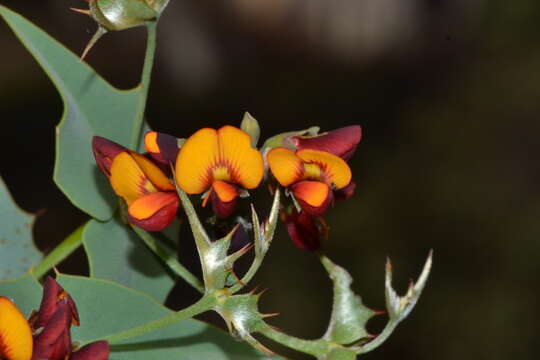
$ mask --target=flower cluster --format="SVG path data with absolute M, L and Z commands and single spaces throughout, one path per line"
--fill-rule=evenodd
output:
M 337 199 L 351 197 L 355 188 L 348 162 L 361 138 L 361 126 L 351 126 L 320 134 L 311 130 L 280 134 L 268 140 L 260 151 L 256 147 L 259 134 L 258 123 L 252 118 L 243 123 L 242 129 L 227 125 L 217 130 L 209 128 L 200 129 L 187 139 L 178 139 L 169 135 L 150 131 L 145 135 L 144 143 L 147 154 L 139 154 L 107 139 L 96 136 L 93 140 L 93 150 L 97 164 L 109 180 L 114 191 L 126 201 L 129 222 L 148 231 L 159 231 L 171 224 L 178 210 L 179 200 L 175 185 L 189 195 L 201 195 L 203 207 L 210 203 L 217 219 L 226 219 L 234 213 L 239 198 L 248 196 L 248 191 L 257 188 L 265 177 L 265 169 L 269 169 L 270 188 L 284 187 L 289 200 L 282 203 L 280 219 L 286 224 L 289 235 L 298 247 L 308 250 L 317 250 L 327 230 L 322 216 Z
M 79 326 L 79 318 L 76 306 L 73 300 L 53 278 L 47 277 L 43 289 L 43 295 L 39 311 L 33 313 L 28 321 L 11 300 L 5 297 L 0 297 L 0 358 L 10 360 L 107 360 L 109 356 L 109 344 L 105 341 L 97 341 L 87 345 L 75 351 L 72 347 L 70 329 L 72 325 Z

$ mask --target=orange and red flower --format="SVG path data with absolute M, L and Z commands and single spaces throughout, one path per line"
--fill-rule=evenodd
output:
M 136 152 L 127 149 L 109 140 L 95 136 L 93 140 L 93 148 L 96 162 L 105 175 L 109 178 L 112 187 L 117 194 L 125 200 L 128 206 L 128 216 L 130 222 L 148 231 L 158 231 L 168 226 L 175 217 L 179 203 L 179 199 L 174 185 L 161 168 L 146 157 Z
M 207 128 L 200 129 L 185 141 L 180 150 L 176 159 L 175 174 L 178 185 L 188 194 L 200 194 L 204 193 L 203 206 L 211 199 L 214 212 L 221 218 L 229 216 L 234 210 L 237 198 L 243 189 L 253 189 L 258 186 L 264 176 L 264 165 L 261 153 L 256 149 L 252 147 L 250 136 L 243 131 L 232 126 L 224 126 L 218 130 Z
M 109 344 L 105 341 L 99 341 L 89 344 L 75 352 L 72 348 L 70 329 L 72 325 L 79 326 L 79 317 L 74 301 L 52 278 L 48 277 L 45 282 L 43 289 L 43 296 L 39 311 L 31 316 L 28 322 L 23 315 L 7 297 L 0 297 L 0 358 L 10 360 L 107 360 L 109 355 Z
M 345 161 L 339 157 L 327 152 L 307 149 L 295 152 L 287 148 L 279 147 L 269 151 L 267 155 L 268 164 L 273 175 L 282 186 L 288 188 L 305 212 L 313 216 L 322 215 L 333 201 L 333 190 L 341 190 L 351 183 L 351 170 Z

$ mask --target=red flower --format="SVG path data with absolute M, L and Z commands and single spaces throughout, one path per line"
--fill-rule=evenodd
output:
M 28 322 L 23 315 L 11 301 L 4 297 L 0 297 L 0 358 L 10 360 L 107 360 L 109 355 L 109 344 L 105 341 L 99 341 L 89 344 L 73 353 L 70 331 L 72 325 L 79 326 L 79 316 L 74 301 L 58 284 L 53 278 L 47 277 L 43 287 L 43 295 L 39 311 L 31 316 Z
M 282 209 L 280 212 L 280 219 L 286 226 L 289 236 L 298 248 L 310 251 L 317 251 L 320 247 L 320 242 L 321 238 L 326 236 L 327 232 L 327 227 L 322 218 L 318 217 L 314 217 L 303 211 L 298 212 L 294 206 L 289 206 L 288 209 Z

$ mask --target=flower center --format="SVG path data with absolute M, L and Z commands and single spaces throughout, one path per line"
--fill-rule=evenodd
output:
M 304 163 L 304 171 L 305 169 L 304 175 L 306 179 L 322 181 L 324 181 L 323 176 L 323 172 L 321 168 L 318 164 L 314 163 Z
M 221 181 L 230 182 L 231 180 L 231 176 L 227 167 L 223 165 L 219 165 L 213 169 L 212 173 L 214 181 Z

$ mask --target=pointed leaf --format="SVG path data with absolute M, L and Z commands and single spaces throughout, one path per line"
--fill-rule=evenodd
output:
M 108 281 L 73 276 L 59 275 L 58 281 L 76 302 L 81 319 L 81 327 L 72 329 L 73 339 L 83 343 L 131 328 L 172 314 L 172 312 L 154 301 L 151 297 Z M 245 360 L 263 359 L 262 355 L 258 354 L 247 345 L 236 341 L 224 332 L 197 320 L 188 319 L 136 338 L 126 340 L 120 344 L 113 344 L 110 360 L 187 359 L 226 360 L 232 359 Z
M 15 204 L 1 178 L 0 179 L 0 275 L 0 279 L 14 278 L 22 275 L 28 272 L 29 268 L 37 264 L 41 260 L 42 256 L 34 244 L 32 236 L 32 229 L 34 216 L 26 213 Z
M 92 219 L 85 228 L 83 235 L 83 241 L 90 267 L 90 276 L 105 279 L 112 280 L 128 287 L 142 291 L 151 295 L 158 301 L 163 303 L 174 284 L 174 279 L 168 274 L 160 260 L 155 257 L 133 231 L 127 226 L 115 218 L 105 222 L 99 222 Z
M 322 255 L 321 260 L 329 275 L 334 284 L 333 288 L 334 294 L 332 312 L 329 326 L 323 338 L 341 344 L 349 344 L 369 336 L 365 327 L 369 319 L 375 315 L 374 311 L 368 308 L 362 303 L 361 298 L 354 293 L 351 288 L 352 278 L 346 270 L 330 261 L 331 260 Z
M 56 157 L 54 179 L 57 185 L 76 206 L 96 218 L 106 220 L 110 218 L 113 210 L 115 197 L 105 177 L 100 173 L 95 164 L 91 149 L 92 136 L 99 135 L 128 147 L 134 131 L 134 120 L 140 110 L 140 102 L 143 94 L 139 87 L 126 91 L 117 90 L 99 76 L 96 72 L 74 54 L 43 31 L 21 16 L 0 5 L 0 14 L 51 79 L 61 95 L 64 105 L 63 117 L 57 128 Z

